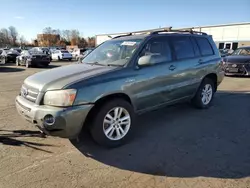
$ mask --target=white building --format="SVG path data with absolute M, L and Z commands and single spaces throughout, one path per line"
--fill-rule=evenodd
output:
M 213 38 L 216 43 L 218 48 L 221 49 L 225 48 L 230 49 L 236 49 L 237 47 L 244 46 L 250 46 L 250 22 L 245 23 L 225 24 L 219 25 L 201 26 L 191 27 L 196 31 L 201 31 L 213 36 Z M 110 39 L 116 36 L 127 34 L 130 32 L 125 32 L 127 33 L 120 33 L 106 34 L 96 35 L 96 45 L 98 45 L 105 41 Z M 146 30 L 140 31 L 135 31 L 131 33 L 140 33 L 151 32 L 157 30 L 159 30 L 159 28 L 157 29 Z M 177 29 L 181 29 L 183 28 L 179 28 Z

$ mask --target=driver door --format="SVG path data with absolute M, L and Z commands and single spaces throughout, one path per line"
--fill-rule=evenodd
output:
M 174 72 L 169 69 L 173 63 L 173 58 L 172 51 L 169 44 L 168 37 L 163 36 L 159 36 L 152 39 L 148 41 L 148 42 L 144 47 L 139 55 L 138 59 L 143 56 L 152 55 L 159 55 L 159 60 L 152 65 L 143 66 L 139 67 L 136 71 L 136 75 L 131 86 L 130 85 L 131 90 L 136 106 L 136 110 L 139 111 L 149 110 L 153 108 L 157 108 L 167 102 L 172 100 L 171 95 L 171 83 L 175 76 Z M 169 95 L 166 95 L 167 91 L 169 91 Z

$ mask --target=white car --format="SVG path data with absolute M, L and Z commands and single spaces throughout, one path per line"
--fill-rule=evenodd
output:
M 81 55 L 87 50 L 85 49 L 75 49 L 75 51 L 74 49 L 72 53 L 71 53 L 73 58 L 77 60 L 78 60 Z
M 72 59 L 72 54 L 70 53 L 66 50 L 56 50 L 52 52 L 51 56 L 52 60 L 59 60 L 57 61 L 63 60 L 67 60 L 71 61 Z

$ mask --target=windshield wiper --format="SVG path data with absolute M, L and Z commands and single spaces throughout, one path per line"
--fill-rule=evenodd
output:
M 102 64 L 98 62 L 94 62 L 92 63 L 86 63 L 89 64 L 94 65 L 98 65 L 105 66 L 105 64 Z
M 124 65 L 112 64 L 107 64 L 107 66 L 122 67 Z

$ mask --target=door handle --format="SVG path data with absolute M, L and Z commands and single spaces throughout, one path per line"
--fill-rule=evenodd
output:
M 169 68 L 169 70 L 173 71 L 174 70 L 177 68 L 173 65 L 170 65 Z

